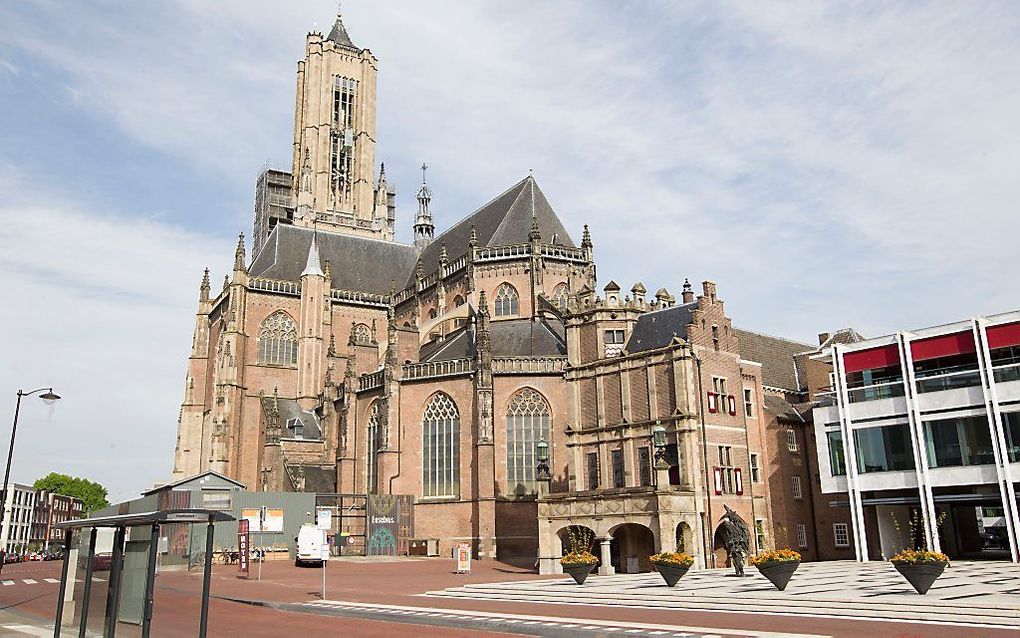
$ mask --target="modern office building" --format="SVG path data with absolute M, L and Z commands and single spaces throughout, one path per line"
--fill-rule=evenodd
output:
M 902 548 L 924 546 L 947 553 L 950 557 L 1018 559 L 1018 511 L 1016 482 L 1020 476 L 1020 310 L 850 343 L 831 345 L 813 358 L 832 364 L 832 392 L 822 394 L 813 415 L 822 491 L 835 507 L 849 507 L 851 524 L 848 532 L 858 560 L 886 559 Z

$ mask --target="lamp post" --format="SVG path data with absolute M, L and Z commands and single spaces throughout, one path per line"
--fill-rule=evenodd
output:
M 0 533 L 2 533 L 8 497 L 9 480 L 21 401 L 22 397 L 43 393 L 39 396 L 46 404 L 51 405 L 61 397 L 53 392 L 52 387 L 38 389 L 28 392 L 19 389 L 17 393 L 17 400 L 4 479 L 2 496 L 4 501 L 0 505 Z M 0 563 L 0 574 L 8 556 L 4 546 Z

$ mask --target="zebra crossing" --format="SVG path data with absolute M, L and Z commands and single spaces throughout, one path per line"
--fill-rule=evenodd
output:
M 17 585 L 19 582 L 26 585 L 32 585 L 41 584 L 37 580 L 30 578 L 23 579 L 5 579 L 0 581 L 0 585 L 5 587 Z M 55 584 L 60 583 L 59 579 L 51 578 L 43 578 L 42 580 L 46 583 Z
M 327 600 L 272 606 L 293 611 L 423 625 L 494 631 L 517 635 L 552 636 L 567 638 L 585 638 L 593 636 L 624 636 L 670 638 L 767 638 L 782 636 L 808 638 L 810 634 L 793 634 L 692 627 L 561 617 L 527 615 L 438 608 L 426 608 Z

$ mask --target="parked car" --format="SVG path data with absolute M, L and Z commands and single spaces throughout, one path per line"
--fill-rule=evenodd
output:
M 62 554 L 58 552 L 48 552 L 43 555 L 43 560 L 45 561 L 62 560 Z
M 112 553 L 108 552 L 98 553 L 93 557 L 93 571 L 110 571 L 112 564 Z

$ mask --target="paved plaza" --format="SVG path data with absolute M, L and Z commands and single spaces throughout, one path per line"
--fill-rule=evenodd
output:
M 657 573 L 592 577 L 580 588 L 569 578 L 476 584 L 430 592 L 429 596 L 477 600 L 673 609 L 760 614 L 764 613 L 835 618 L 923 621 L 958 626 L 987 627 L 1020 627 L 1020 566 L 1003 562 L 961 562 L 952 564 L 925 597 L 918 595 L 890 564 L 883 562 L 860 563 L 840 561 L 802 564 L 784 593 L 779 591 L 752 567 L 744 578 L 738 578 L 729 570 L 692 571 L 674 588 L 667 588 Z

